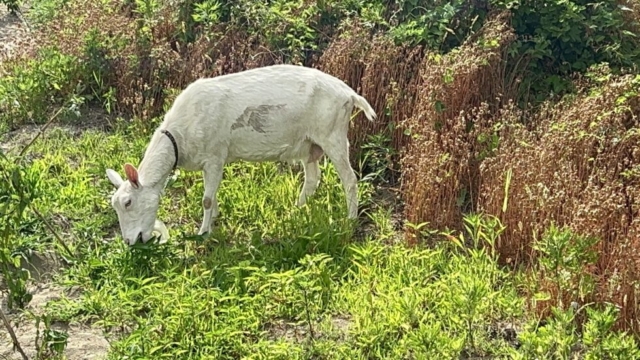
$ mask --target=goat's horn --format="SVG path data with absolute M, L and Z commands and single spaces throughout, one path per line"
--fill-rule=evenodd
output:
M 157 231 L 161 234 L 160 239 L 158 243 L 162 244 L 167 242 L 169 238 L 169 233 L 164 223 L 156 218 L 153 231 Z

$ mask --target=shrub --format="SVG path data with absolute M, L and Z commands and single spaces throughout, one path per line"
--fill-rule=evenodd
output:
M 43 122 L 51 111 L 53 106 L 67 102 L 75 95 L 83 92 L 82 86 L 83 74 L 82 68 L 77 58 L 60 52 L 58 48 L 50 47 L 40 48 L 35 56 L 36 57 L 2 65 L 4 74 L 0 80 L 0 123 L 11 128 L 21 122 L 30 121 L 37 123 Z
M 575 89 L 567 76 L 575 72 L 585 73 L 590 66 L 607 61 L 613 69 L 635 67 L 640 59 L 640 40 L 634 32 L 639 24 L 638 19 L 626 16 L 624 8 L 619 5 L 619 1 L 610 0 L 597 3 L 583 0 L 564 1 L 492 0 L 494 6 L 510 10 L 512 14 L 512 25 L 517 36 L 510 52 L 511 67 L 520 62 L 526 63 L 527 76 L 524 78 L 523 101 L 533 100 L 539 102 L 550 96 L 562 95 Z
M 12 162 L 6 156 L 0 152 L 0 205 L 0 243 L 0 271 L 8 288 L 8 305 L 10 309 L 16 307 L 23 308 L 31 299 L 31 294 L 27 293 L 26 284 L 29 277 L 29 272 L 21 267 L 22 248 L 21 243 L 22 232 L 26 230 L 26 211 L 32 202 L 40 196 L 38 185 L 40 175 L 29 167 Z
M 587 359 L 627 359 L 638 358 L 640 354 L 637 343 L 633 337 L 625 333 L 614 333 L 610 331 L 616 319 L 617 312 L 613 306 L 608 305 L 603 307 L 586 307 L 588 320 L 584 327 L 584 331 L 579 331 L 575 323 L 575 319 L 581 311 L 570 308 L 566 310 L 555 309 L 546 324 L 539 326 L 534 322 L 526 324 L 524 330 L 518 336 L 521 346 L 518 351 L 511 349 L 509 353 L 513 359 L 544 358 L 572 358 L 577 357 Z M 581 348 L 575 345 L 581 340 L 587 348 Z
M 395 3 L 395 11 L 392 16 L 395 21 L 391 20 L 392 26 L 389 30 L 389 34 L 397 44 L 422 45 L 431 51 L 445 53 L 461 45 L 472 34 L 482 28 L 489 11 L 488 1 L 478 1 L 473 3 L 465 0 L 439 1 L 430 2 L 428 6 L 418 1 L 401 0 Z
M 572 303 L 584 303 L 591 299 L 594 288 L 594 277 L 587 270 L 595 264 L 598 255 L 594 250 L 599 239 L 591 236 L 581 236 L 574 234 L 568 228 L 560 229 L 553 224 L 534 244 L 534 248 L 538 253 L 538 270 L 536 283 L 541 284 L 544 292 L 548 294 L 547 310 L 553 307 L 566 308 Z
M 500 13 L 487 23 L 481 35 L 462 46 L 459 51 L 454 51 L 444 56 L 434 55 L 428 56 L 421 67 L 418 101 L 412 117 L 402 124 L 411 138 L 402 159 L 402 192 L 406 203 L 404 215 L 409 223 L 418 224 L 426 221 L 434 228 L 459 228 L 463 212 L 473 210 L 477 194 L 478 166 L 484 149 L 495 147 L 494 141 L 486 142 L 485 138 L 492 139 L 492 121 L 489 107 L 484 102 L 493 101 L 500 92 L 503 79 L 500 75 L 503 49 L 508 46 L 513 36 L 505 22 L 507 13 Z M 415 235 L 412 228 L 406 228 L 409 236 Z
M 511 263 L 529 262 L 538 256 L 531 246 L 553 223 L 560 227 L 567 227 L 576 233 L 600 239 L 598 261 L 586 270 L 595 275 L 597 286 L 594 295 L 597 301 L 612 301 L 622 308 L 620 324 L 637 330 L 638 323 L 633 320 L 640 310 L 636 304 L 638 279 L 640 219 L 637 212 L 639 202 L 638 186 L 640 179 L 640 134 L 638 130 L 640 76 L 614 76 L 603 66 L 592 72 L 589 77 L 576 82 L 580 94 L 555 105 L 547 104 L 544 111 L 531 119 L 528 127 L 519 123 L 517 115 L 507 111 L 501 119 L 500 144 L 494 157 L 486 159 L 481 166 L 481 182 L 478 203 L 479 210 L 498 216 L 506 226 L 503 241 L 497 244 L 502 260 Z

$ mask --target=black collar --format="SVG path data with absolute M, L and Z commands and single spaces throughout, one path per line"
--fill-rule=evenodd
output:
M 161 132 L 167 136 L 170 140 L 172 143 L 174 149 L 175 159 L 173 167 L 172 171 L 173 169 L 174 171 L 178 163 L 178 149 L 177 144 L 175 139 L 169 131 L 165 130 L 161 130 Z

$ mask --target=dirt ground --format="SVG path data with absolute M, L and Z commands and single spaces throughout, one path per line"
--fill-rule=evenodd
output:
M 36 340 L 37 330 L 35 321 L 30 314 L 40 315 L 49 301 L 58 299 L 64 294 L 71 299 L 79 295 L 79 291 L 66 292 L 54 284 L 52 278 L 56 271 L 62 268 L 62 264 L 52 256 L 36 254 L 27 262 L 22 265 L 31 272 L 31 280 L 27 290 L 34 296 L 23 311 L 10 311 L 7 306 L 7 290 L 0 276 L 0 308 L 7 316 L 22 348 L 30 359 L 37 359 Z M 68 335 L 66 347 L 63 354 L 65 358 L 70 360 L 91 359 L 105 359 L 109 347 L 109 343 L 103 335 L 102 331 L 84 324 L 72 323 L 53 323 L 50 328 L 64 332 Z M 0 64 L 15 55 L 23 46 L 32 46 L 29 37 L 29 28 L 21 18 L 11 14 L 4 5 L 0 5 Z M 0 321 L 0 359 L 22 359 L 21 355 L 14 350 L 9 333 Z M 16 141 L 20 136 L 10 136 L 16 134 L 9 135 L 11 141 L 5 136 L 1 136 L 4 140 L 0 147 L 5 151 L 12 149 L 11 140 Z M 34 135 L 38 131 L 34 128 L 27 128 L 16 131 L 22 135 Z M 44 325 L 40 323 L 40 338 L 44 329 Z
M 109 344 L 102 334 L 101 330 L 92 328 L 83 324 L 74 323 L 70 324 L 60 323 L 51 324 L 51 329 L 63 332 L 68 335 L 66 347 L 64 353 L 65 359 L 104 359 L 109 348 Z M 38 333 L 35 320 L 26 314 L 10 313 L 6 307 L 6 297 L 3 293 L 2 308 L 8 315 L 19 342 L 29 359 L 37 359 L 36 340 Z M 33 298 L 25 309 L 39 315 L 49 301 L 59 299 L 63 293 L 62 289 L 50 283 L 29 286 L 29 291 L 33 294 Z M 13 351 L 9 333 L 4 331 L 0 333 L 0 359 L 22 359 L 18 352 Z M 40 327 L 40 338 L 38 342 L 42 343 L 42 336 L 45 327 L 41 322 Z
M 28 262 L 23 262 L 23 267 L 31 272 L 31 282 L 27 290 L 34 296 L 23 311 L 12 311 L 8 309 L 6 289 L 1 286 L 2 292 L 0 296 L 0 307 L 7 316 L 22 348 L 30 359 L 37 359 L 36 341 L 38 333 L 35 320 L 32 315 L 41 315 L 46 305 L 50 301 L 60 299 L 63 295 L 70 299 L 77 298 L 81 293 L 80 289 L 73 289 L 66 291 L 53 283 L 55 272 L 64 266 L 55 256 L 47 254 L 34 254 Z M 91 359 L 104 359 L 109 349 L 109 343 L 103 335 L 101 330 L 79 323 L 52 323 L 51 329 L 63 332 L 68 335 L 66 347 L 64 353 L 65 358 L 70 360 Z M 9 333 L 0 325 L 4 331 L 0 331 L 0 359 L 22 359 L 19 353 L 14 351 Z M 42 343 L 42 336 L 45 326 L 41 322 L 39 332 L 39 342 Z
M 4 5 L 0 5 L 0 62 L 5 60 L 15 55 L 17 50 L 21 47 L 30 46 L 29 36 L 29 27 L 17 16 L 10 14 Z

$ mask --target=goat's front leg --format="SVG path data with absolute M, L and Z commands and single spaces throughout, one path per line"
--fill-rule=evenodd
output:
M 219 212 L 216 194 L 222 179 L 223 170 L 223 166 L 217 165 L 211 165 L 203 168 L 204 192 L 202 201 L 203 211 L 203 219 L 201 227 L 198 233 L 198 235 L 210 234 L 211 230 L 212 219 L 217 218 Z

